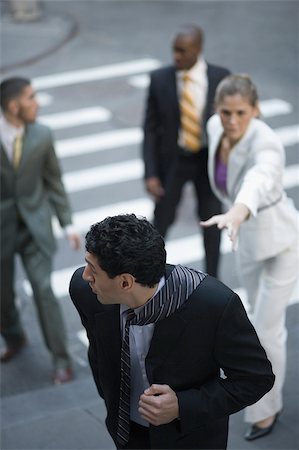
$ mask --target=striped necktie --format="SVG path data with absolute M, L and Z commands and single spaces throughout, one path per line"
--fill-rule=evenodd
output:
M 17 169 L 19 166 L 20 161 L 22 153 L 22 135 L 17 135 L 14 140 L 13 145 L 13 158 L 12 160 L 14 168 Z
M 201 133 L 200 118 L 193 99 L 192 95 L 190 91 L 190 82 L 191 80 L 188 74 L 183 74 L 183 87 L 180 101 L 181 137 L 181 141 L 184 148 L 189 151 L 195 153 L 199 152 L 201 143 Z
M 120 394 L 117 435 L 117 440 L 122 446 L 128 442 L 130 430 L 130 378 L 130 348 L 129 337 L 130 325 L 145 325 L 157 322 L 168 317 L 180 308 L 207 275 L 207 274 L 185 267 L 177 265 L 171 273 L 161 290 L 149 301 L 145 305 L 136 315 L 133 309 L 128 309 L 124 335 L 121 352 L 121 373 Z

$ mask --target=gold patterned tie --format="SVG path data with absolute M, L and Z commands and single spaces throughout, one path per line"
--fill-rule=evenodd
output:
M 191 152 L 196 153 L 200 151 L 201 138 L 200 140 L 201 135 L 200 118 L 192 97 L 189 86 L 190 86 L 190 77 L 187 74 L 183 75 L 183 81 L 184 81 L 180 103 L 181 130 L 181 134 L 182 144 L 185 149 Z
M 14 141 L 13 146 L 13 165 L 15 169 L 17 169 L 19 165 L 21 157 L 22 151 L 22 135 L 17 135 Z

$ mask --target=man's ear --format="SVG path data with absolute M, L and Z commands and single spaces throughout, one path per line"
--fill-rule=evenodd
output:
M 131 289 L 133 287 L 135 280 L 135 279 L 132 275 L 127 273 L 124 273 L 120 275 L 120 284 L 121 288 L 127 291 Z
M 17 98 L 13 99 L 12 99 L 8 102 L 6 110 L 7 112 L 8 113 L 15 117 L 18 115 L 19 111 L 19 102 Z

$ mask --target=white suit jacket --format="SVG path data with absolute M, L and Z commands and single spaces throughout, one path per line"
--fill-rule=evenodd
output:
M 243 257 L 252 260 L 262 260 L 275 256 L 293 245 L 299 246 L 299 215 L 292 202 L 285 194 L 282 180 L 285 161 L 285 153 L 277 135 L 262 121 L 258 119 L 252 119 L 243 137 L 234 147 L 229 156 L 227 172 L 227 194 L 218 189 L 215 183 L 215 170 L 216 154 L 223 131 L 219 115 L 217 114 L 210 118 L 207 125 L 209 140 L 209 155 L 208 170 L 211 186 L 218 198 L 225 204 L 229 206 L 235 203 L 243 203 L 248 207 L 251 213 L 250 218 L 241 227 L 239 234 L 239 250 Z

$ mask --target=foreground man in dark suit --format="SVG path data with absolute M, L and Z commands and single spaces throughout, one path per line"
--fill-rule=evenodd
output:
M 110 217 L 92 226 L 86 237 L 86 266 L 76 270 L 70 282 L 70 295 L 86 330 L 90 345 L 88 355 L 94 379 L 100 396 L 104 399 L 107 410 L 106 426 L 118 448 L 134 449 L 225 449 L 227 444 L 228 424 L 229 415 L 257 401 L 273 386 L 274 378 L 270 364 L 238 296 L 223 284 L 207 274 L 184 267 L 166 264 L 166 255 L 163 238 L 147 220 L 131 214 Z
M 0 85 L 1 95 L 1 106 L 3 114 L 0 118 L 1 158 L 1 311 L 1 333 L 7 345 L 6 349 L 1 355 L 1 362 L 7 362 L 19 353 L 26 343 L 26 339 L 15 302 L 14 283 L 14 256 L 19 253 L 27 276 L 31 284 L 44 341 L 52 357 L 54 367 L 53 382 L 59 384 L 70 381 L 72 377 L 71 364 L 66 342 L 66 333 L 63 319 L 59 304 L 51 288 L 52 259 L 55 248 L 55 241 L 52 229 L 52 215 L 56 215 L 60 223 L 66 230 L 70 245 L 76 249 L 80 247 L 80 237 L 71 226 L 71 210 L 63 184 L 50 130 L 46 127 L 36 122 L 38 107 L 34 91 L 28 79 L 18 78 L 5 79 Z
M 145 168 L 145 186 L 155 201 L 154 224 L 162 236 L 166 236 L 167 230 L 174 221 L 177 207 L 180 200 L 183 186 L 187 181 L 191 181 L 194 186 L 197 202 L 197 215 L 201 218 L 221 213 L 221 204 L 211 190 L 207 173 L 207 159 L 208 155 L 207 140 L 205 128 L 207 120 L 214 112 L 214 97 L 216 88 L 220 81 L 230 73 L 227 69 L 207 63 L 203 56 L 203 32 L 198 26 L 190 25 L 181 28 L 176 35 L 173 44 L 174 65 L 161 68 L 152 72 L 145 113 L 144 126 L 143 156 Z M 209 274 L 216 277 L 219 259 L 220 232 L 216 227 L 203 230 L 206 264 L 205 269 Z M 189 94 L 194 110 L 192 114 L 185 121 L 187 111 L 183 104 L 185 88 Z M 198 142 L 192 143 L 185 135 L 185 126 L 190 134 Z

